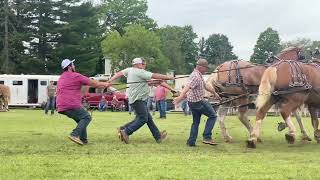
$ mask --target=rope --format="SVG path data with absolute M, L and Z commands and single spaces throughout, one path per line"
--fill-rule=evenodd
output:
M 224 70 L 213 71 L 212 73 L 209 74 L 215 73 L 224 72 L 235 70 L 244 69 L 252 68 L 258 66 L 263 66 L 265 65 L 258 64 L 255 64 L 251 65 L 243 67 L 235 68 Z M 131 84 L 151 82 L 164 81 L 159 79 L 155 79 L 153 80 L 140 81 L 132 82 L 128 82 L 123 84 Z M 190 77 L 190 75 L 186 75 L 186 76 L 175 77 L 174 79 L 179 79 L 183 78 Z M 111 85 L 122 85 L 122 83 L 114 83 Z

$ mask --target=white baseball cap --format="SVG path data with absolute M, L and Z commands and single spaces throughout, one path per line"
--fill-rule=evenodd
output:
M 61 66 L 63 70 L 64 69 L 75 61 L 75 59 L 71 60 L 67 59 L 65 59 L 61 62 Z
M 134 58 L 132 61 L 132 63 L 133 65 L 138 64 L 145 64 L 145 60 L 141 58 Z

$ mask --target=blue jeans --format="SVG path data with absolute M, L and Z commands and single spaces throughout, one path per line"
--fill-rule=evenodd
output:
M 129 114 L 133 113 L 131 112 L 134 111 L 131 104 L 128 104 L 128 108 Z
M 45 110 L 45 114 L 47 114 L 49 109 L 51 109 L 51 114 L 54 114 L 55 108 L 55 97 L 53 96 L 54 97 L 49 97 L 47 102 L 46 105 Z
M 158 103 L 159 110 L 160 114 L 160 118 L 165 118 L 166 116 L 166 101 L 164 100 L 159 100 Z
M 212 138 L 212 131 L 216 121 L 217 117 L 216 113 L 211 105 L 208 101 L 202 100 L 201 101 L 195 102 L 188 102 L 190 108 L 192 112 L 193 120 L 193 122 L 191 126 L 191 129 L 189 138 L 187 142 L 189 145 L 193 145 L 197 142 L 196 141 L 198 134 L 198 130 L 201 117 L 202 113 L 203 114 L 208 117 L 203 134 L 203 139 L 207 140 L 211 140 Z
M 190 115 L 191 114 L 189 108 L 187 100 L 186 99 L 181 102 L 181 107 L 185 115 Z
M 156 107 L 154 97 L 149 97 L 147 103 L 148 110 L 152 110 L 150 111 L 155 112 L 156 108 L 155 105 Z
M 87 141 L 87 127 L 89 124 L 91 120 L 91 116 L 90 115 L 84 108 L 79 108 L 81 109 L 74 109 L 61 112 L 58 112 L 65 115 L 74 120 L 77 124 L 76 128 L 74 129 L 70 135 L 78 137 L 83 141 Z
M 107 107 L 107 106 L 106 102 L 105 104 L 99 104 L 98 106 L 98 110 L 101 111 L 106 111 Z
M 159 140 L 160 138 L 160 133 L 152 118 L 152 117 L 147 108 L 147 104 L 146 102 L 141 100 L 137 100 L 132 104 L 131 105 L 134 110 L 136 114 L 136 116 L 134 120 L 120 127 L 121 130 L 125 130 L 125 132 L 129 135 L 133 134 L 136 131 L 140 128 L 146 123 L 153 136 L 155 140 Z

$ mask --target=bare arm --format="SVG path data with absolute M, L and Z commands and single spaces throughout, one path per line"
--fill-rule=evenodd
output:
M 152 76 L 152 78 L 156 79 L 169 80 L 174 80 L 174 77 L 161 74 L 155 73 L 153 73 Z
M 183 89 L 179 96 L 175 98 L 174 97 L 174 102 L 172 102 L 176 105 L 181 102 L 182 99 L 184 99 L 187 93 L 191 88 L 191 87 L 188 83 Z
M 87 85 L 94 87 L 99 87 L 97 88 L 102 87 L 106 88 L 112 85 L 111 84 L 110 82 L 101 82 L 94 80 L 90 79 L 90 83 Z
M 109 79 L 109 82 L 111 82 L 123 76 L 124 76 L 123 72 L 119 71 L 121 72 L 118 72 Z
M 174 89 L 165 82 L 162 82 L 159 84 L 167 89 L 169 89 L 172 93 L 176 92 Z

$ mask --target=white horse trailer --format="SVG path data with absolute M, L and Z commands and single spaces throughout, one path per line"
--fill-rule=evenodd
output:
M 9 106 L 41 106 L 42 103 L 47 101 L 47 85 L 48 87 L 50 80 L 54 81 L 54 84 L 56 84 L 60 76 L 56 75 L 11 75 L 3 74 L 1 75 L 0 76 L 0 84 L 3 84 L 9 86 L 11 92 L 11 96 L 9 104 Z

